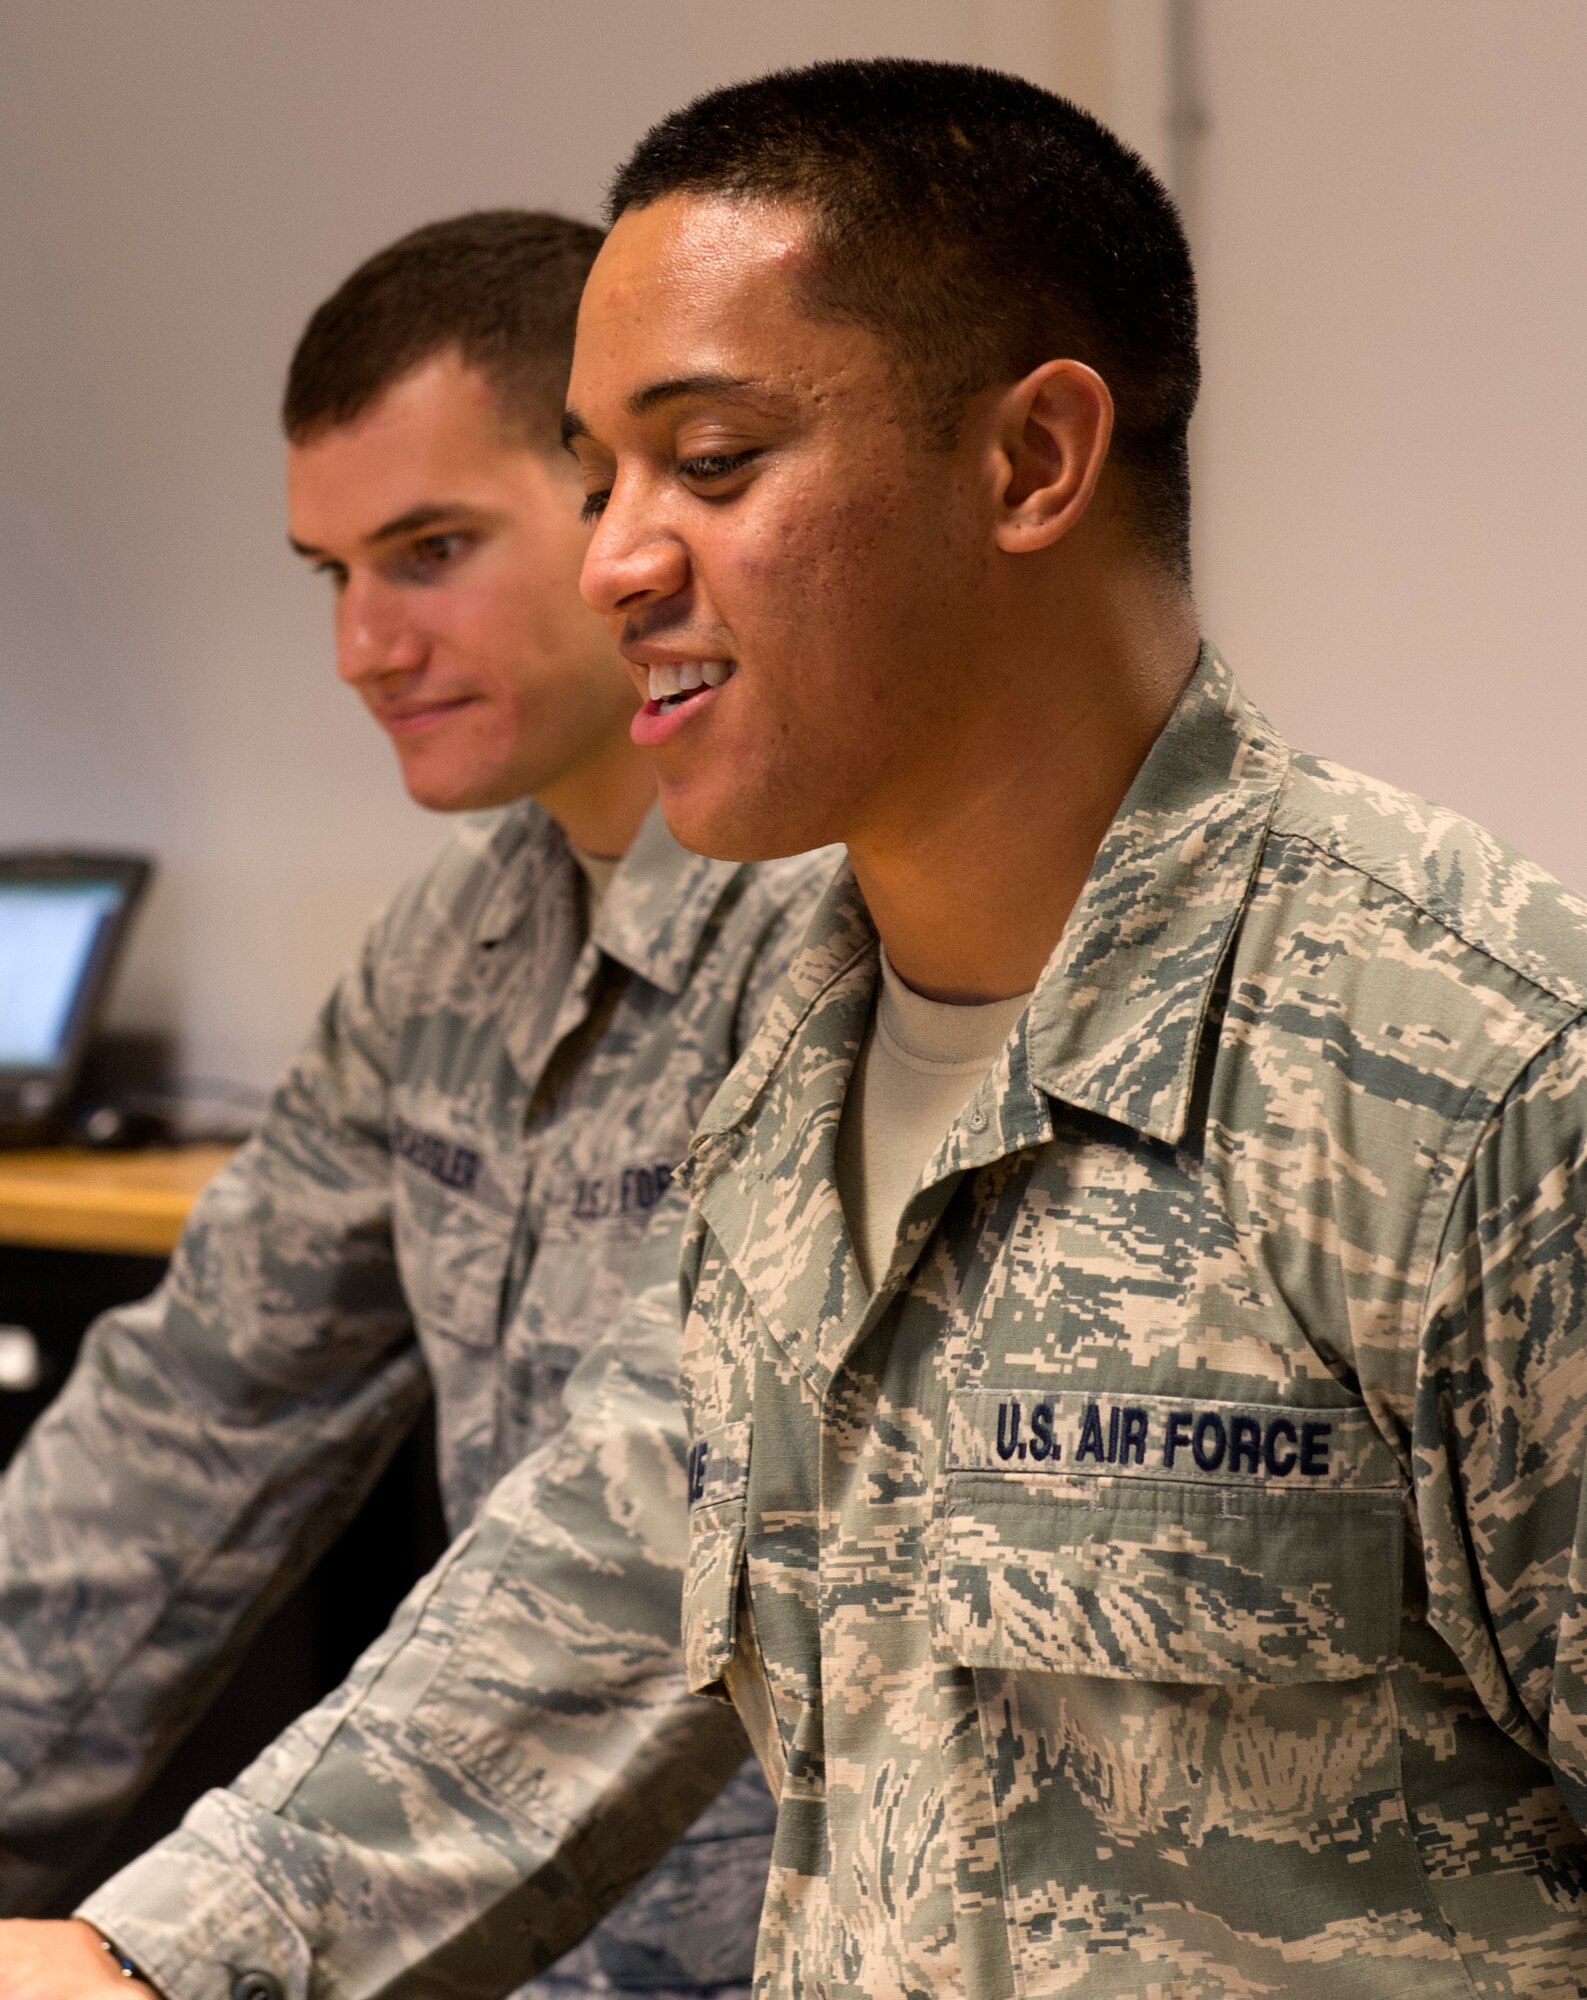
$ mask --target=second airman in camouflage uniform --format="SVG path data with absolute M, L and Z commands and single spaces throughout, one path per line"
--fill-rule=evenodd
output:
M 578 288 L 600 234 L 562 219 L 507 211 L 431 226 L 374 259 L 310 323 L 288 394 L 292 530 L 305 556 L 336 578 L 339 664 L 395 735 L 409 789 L 432 806 L 519 801 L 467 825 L 373 929 L 253 1140 L 205 1193 L 157 1295 L 105 1318 L 0 1488 L 0 1907 L 34 1910 L 168 1753 L 258 1623 L 344 1523 L 431 1398 L 451 1552 L 342 1689 L 88 1902 L 87 1913 L 171 2000 L 452 1991 L 500 1995 L 574 1946 L 709 1804 L 697 1832 L 537 1992 L 723 1998 L 747 1988 L 772 1807 L 736 1724 L 683 1690 L 677 1618 L 684 1518 L 675 1311 L 628 1320 L 628 1261 L 652 1235 L 675 1263 L 678 1227 L 667 1184 L 695 1120 L 741 1048 L 830 863 L 741 868 L 684 854 L 646 803 L 654 787 L 627 734 L 634 701 L 603 632 L 577 601 L 578 499 L 553 443 Z M 121 1983 L 80 1925 L 0 1926 L 0 1993 L 24 1977 L 52 2000 Z M 684 1758 L 659 1799 L 643 1795 L 625 1765 L 672 1748 Z M 563 824 L 593 824 L 616 868 L 576 858 Z
M 431 1390 L 448 1520 L 463 1540 L 345 1691 L 293 1729 L 234 1790 L 201 1801 L 183 1830 L 120 1873 L 84 1909 L 175 2000 L 226 2000 L 229 1966 L 271 1974 L 286 1994 L 383 1992 L 394 1967 L 424 1965 L 537 1871 L 548 1803 L 603 1761 L 603 1729 L 681 1731 L 695 1765 L 645 1816 L 680 1831 L 744 1753 L 732 1734 L 689 1716 L 675 1661 L 678 1588 L 664 1522 L 611 1522 L 585 1596 L 556 1607 L 560 1643 L 597 1664 L 576 1697 L 583 1721 L 532 1728 L 515 1685 L 516 1745 L 502 1739 L 497 1688 L 528 1682 L 536 1609 L 514 1587 L 512 1547 L 546 1533 L 541 1467 L 555 1463 L 570 1374 L 623 1330 L 628 1260 L 652 1227 L 676 1257 L 664 1188 L 692 1127 L 752 1025 L 821 874 L 804 862 L 760 874 L 683 855 L 654 816 L 621 866 L 585 939 L 577 868 L 547 815 L 530 803 L 463 833 L 380 923 L 253 1141 L 201 1199 L 161 1293 L 98 1324 L 69 1388 L 32 1434 L 5 1485 L 0 1668 L 8 1782 L 0 1801 L 0 1862 L 13 1894 L 108 1810 L 171 1740 L 192 1690 L 224 1655 L 246 1610 L 281 1590 L 354 1503 Z M 639 1900 L 562 1975 L 598 1989 L 671 1993 L 730 1985 L 759 1908 L 766 1852 L 758 1780 L 729 1792 Z M 616 1840 L 563 1889 L 553 1918 L 489 1945 L 489 1991 L 508 1990 L 515 1955 L 578 1939 L 629 1864 Z M 328 1778 L 361 1737 L 380 1803 Z M 423 1702 L 378 1746 L 374 1714 L 403 1686 Z M 682 1510 L 661 1424 L 655 1502 Z M 672 1357 L 645 1354 L 625 1364 L 670 1396 Z M 598 1450 L 583 1503 L 601 1513 Z

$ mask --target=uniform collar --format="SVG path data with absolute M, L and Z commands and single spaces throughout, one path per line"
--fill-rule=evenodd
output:
M 1201 1035 L 1222 963 L 1248 893 L 1289 758 L 1288 748 L 1243 696 L 1219 655 L 1204 643 L 1192 676 L 1105 837 L 1086 884 L 1033 994 L 1024 1039 L 1029 1083 L 1051 1096 L 1171 1145 L 1185 1137 Z M 701 1152 L 749 1120 L 763 1092 L 789 1056 L 800 1027 L 823 996 L 877 940 L 852 874 L 844 868 L 829 890 L 755 1037 L 701 1120 L 698 1143 Z M 1000 1148 L 993 1139 L 989 1154 L 1042 1136 L 1030 1118 L 1010 1103 Z
M 705 930 L 724 892 L 739 872 L 739 864 L 719 862 L 692 855 L 678 845 L 667 830 L 658 805 L 653 805 L 611 882 L 592 927 L 591 938 L 607 954 L 667 993 L 678 994 L 686 983 Z M 561 877 L 566 893 L 574 893 L 578 868 L 559 826 L 538 804 L 525 800 L 504 813 L 495 841 L 503 873 L 481 914 L 475 935 L 481 945 L 496 945 L 515 928 L 552 877 Z
M 1220 656 L 1204 643 L 1194 673 L 1105 836 L 1085 887 L 1034 992 L 1027 1027 L 1031 1079 L 1045 1093 L 1171 1145 L 1185 1137 L 1199 1044 L 1218 974 L 1247 896 L 1290 757 L 1289 749 L 1241 694 Z
M 671 837 L 658 805 L 653 805 L 606 892 L 591 933 L 595 942 L 610 955 L 669 994 L 678 994 L 687 982 L 707 926 L 727 888 L 740 873 L 741 864 L 717 861 L 690 854 Z
M 842 865 L 819 902 L 803 940 L 773 994 L 759 1026 L 739 1060 L 712 1099 L 698 1125 L 692 1151 L 702 1154 L 713 1149 L 713 1143 L 747 1124 L 767 1087 L 781 1070 L 798 1033 L 819 1002 L 860 957 L 878 952 L 876 931 L 849 866 Z M 865 1019 L 850 1024 L 851 1057 L 857 1050 Z

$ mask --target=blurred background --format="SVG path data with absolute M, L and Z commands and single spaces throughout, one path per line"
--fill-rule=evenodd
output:
M 594 217 L 609 170 L 649 121 L 702 88 L 784 62 L 875 52 L 987 61 L 1071 94 L 1109 120 L 1162 171 L 1186 208 L 1203 288 L 1206 385 L 1197 434 L 1196 542 L 1202 618 L 1254 695 L 1292 737 L 1474 814 L 1586 892 L 1587 608 L 1587 6 L 1576 0 L 990 0 L 464 0 L 6 0 L 0 11 L 0 845 L 90 841 L 153 851 L 162 869 L 119 984 L 115 1020 L 174 1034 L 186 1072 L 261 1086 L 281 1067 L 369 915 L 446 831 L 404 800 L 387 745 L 332 674 L 328 594 L 286 551 L 276 406 L 286 359 L 308 311 L 365 255 L 411 225 L 471 207 L 523 202 Z

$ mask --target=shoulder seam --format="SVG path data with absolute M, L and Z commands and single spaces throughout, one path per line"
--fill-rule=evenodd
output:
M 1269 830 L 1271 840 L 1300 842 L 1369 881 L 1434 923 L 1471 950 L 1500 967 L 1557 1006 L 1567 1010 L 1560 1028 L 1587 1011 L 1587 999 L 1559 991 L 1469 933 L 1443 912 L 1429 907 L 1426 901 L 1407 892 L 1403 885 L 1387 880 L 1382 874 L 1308 831 L 1275 826 Z
M 1551 1034 L 1511 1071 L 1504 1088 L 1493 1094 L 1485 1116 L 1473 1128 L 1470 1141 L 1452 1181 L 1429 1258 L 1427 1280 L 1420 1297 L 1416 1324 L 1418 1335 L 1426 1325 L 1430 1301 L 1442 1267 L 1450 1230 L 1462 1195 L 1468 1186 L 1485 1139 L 1504 1113 L 1523 1077 L 1537 1064 L 1557 1053 L 1560 1042 L 1587 1017 L 1587 1006 L 1568 1015 Z M 1478 1093 L 1474 1084 L 1466 1104 Z

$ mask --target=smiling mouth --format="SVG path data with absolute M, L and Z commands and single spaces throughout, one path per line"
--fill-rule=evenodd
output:
M 722 686 L 735 673 L 735 662 L 712 659 L 652 665 L 648 668 L 648 711 L 657 714 L 665 713 L 684 704 L 706 690 Z

